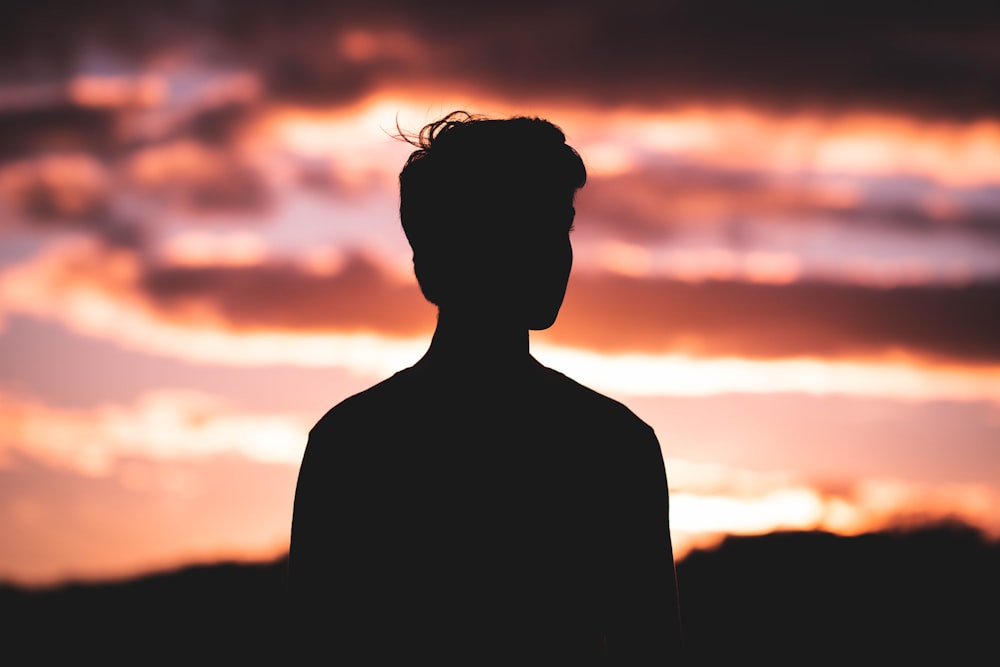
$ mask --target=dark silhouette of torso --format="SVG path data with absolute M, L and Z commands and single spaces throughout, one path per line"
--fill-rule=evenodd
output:
M 668 655 L 676 611 L 673 564 L 667 527 L 666 484 L 659 447 L 653 431 L 624 406 L 532 361 L 485 381 L 474 367 L 453 368 L 419 364 L 336 406 L 312 430 L 297 491 L 291 560 L 293 592 L 313 617 L 312 650 L 347 659 L 344 664 L 397 664 L 425 659 L 431 664 L 480 665 L 606 665 L 605 647 L 648 657 Z

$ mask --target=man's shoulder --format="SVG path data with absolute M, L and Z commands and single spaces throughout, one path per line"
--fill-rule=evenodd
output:
M 313 437 L 334 430 L 348 428 L 355 425 L 371 425 L 373 420 L 385 418 L 387 411 L 398 411 L 400 405 L 404 404 L 412 390 L 407 371 L 403 370 L 369 388 L 345 398 L 327 411 L 312 428 L 309 436 Z
M 663 467 L 660 443 L 653 429 L 623 403 L 590 388 L 556 371 L 547 368 L 549 382 L 563 434 L 573 443 L 578 453 L 585 456 L 587 452 L 594 454 L 605 474 L 614 475 L 614 471 L 630 476 L 639 470 L 662 471 Z
M 589 422 L 601 422 L 615 428 L 629 428 L 644 432 L 652 432 L 652 428 L 623 403 L 599 392 L 573 379 L 558 371 L 544 367 L 548 382 L 552 388 L 553 394 L 557 399 L 566 403 L 568 408 L 578 415 L 580 419 Z

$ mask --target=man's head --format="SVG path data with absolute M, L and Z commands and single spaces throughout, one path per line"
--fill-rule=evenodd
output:
M 413 251 L 416 276 L 426 298 L 444 309 L 494 308 L 506 316 L 522 318 L 525 327 L 538 330 L 552 325 L 561 304 L 573 257 L 568 236 L 574 217 L 574 193 L 585 184 L 586 170 L 578 154 L 566 143 L 562 130 L 542 119 L 521 117 L 499 120 L 480 118 L 459 111 L 425 127 L 413 143 L 417 145 L 400 174 L 400 218 Z

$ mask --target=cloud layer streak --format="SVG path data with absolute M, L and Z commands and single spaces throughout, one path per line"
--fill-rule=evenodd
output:
M 906 286 L 887 289 L 842 284 L 796 283 L 779 285 L 720 281 L 693 282 L 584 273 L 574 276 L 559 322 L 550 335 L 551 341 L 573 347 L 608 352 L 681 353 L 693 355 L 772 359 L 796 357 L 843 359 L 880 357 L 894 353 L 949 362 L 997 363 L 1000 359 L 1000 284 Z M 140 254 L 93 245 L 68 247 L 10 269 L 0 277 L 0 286 L 9 312 L 45 313 L 58 319 L 72 310 L 54 304 L 81 303 L 94 297 L 121 303 L 164 322 L 233 332 L 318 333 L 373 333 L 401 339 L 428 334 L 433 326 L 433 312 L 411 279 L 404 283 L 361 255 L 347 255 L 335 271 L 321 274 L 293 264 L 265 263 L 233 266 L 185 266 L 143 262 Z

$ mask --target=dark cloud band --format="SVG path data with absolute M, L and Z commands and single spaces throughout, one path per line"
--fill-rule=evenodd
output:
M 932 358 L 970 363 L 1000 360 L 1000 283 L 982 283 L 965 286 L 910 286 L 885 289 L 843 284 L 805 283 L 778 285 L 715 281 L 697 283 L 582 273 L 573 277 L 563 310 L 550 335 L 554 342 L 609 352 L 685 352 L 699 355 L 774 358 L 805 356 L 843 358 L 901 352 Z M 433 309 L 422 299 L 415 283 L 398 283 L 362 257 L 349 257 L 335 275 L 316 275 L 289 264 L 234 267 L 147 267 L 129 291 L 137 290 L 159 314 L 184 321 L 198 319 L 210 312 L 221 325 L 235 330 L 366 331 L 398 336 L 428 334 L 433 326 Z
M 1000 115 L 1000 10 L 995 3 L 955 0 L 925 9 L 897 0 L 839 2 L 823 13 L 812 4 L 788 0 L 749 3 L 727 0 L 652 3 L 636 0 L 617 2 L 496 3 L 379 1 L 360 3 L 330 3 L 317 0 L 262 0 L 207 3 L 164 1 L 137 4 L 112 0 L 78 3 L 62 0 L 21 1 L 0 30 L 0 52 L 12 75 L 40 70 L 70 72 L 94 42 L 126 59 L 146 61 L 200 42 L 213 59 L 260 73 L 271 97 L 320 104 L 343 104 L 381 87 L 459 86 L 472 90 L 487 90 L 514 99 L 535 98 L 573 100 L 599 106 L 634 104 L 650 106 L 697 102 L 818 110 L 872 108 L 921 115 L 969 119 Z
M 735 356 L 765 358 L 805 356 L 840 357 L 875 355 L 898 352 L 969 362 L 1000 361 L 1000 283 L 981 283 L 961 287 L 925 285 L 883 289 L 845 284 L 799 283 L 780 285 L 717 281 L 695 283 L 583 274 L 574 278 L 554 337 L 559 342 L 585 345 L 608 351 L 685 351 L 708 356 Z

